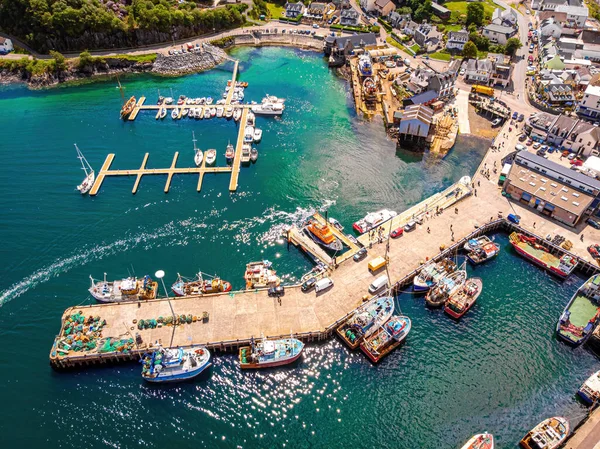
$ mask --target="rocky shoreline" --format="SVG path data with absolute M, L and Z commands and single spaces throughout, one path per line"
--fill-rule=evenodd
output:
M 156 74 L 172 76 L 176 76 L 209 70 L 222 63 L 229 58 L 223 49 L 207 44 L 203 44 L 199 51 L 171 56 L 167 56 L 158 54 L 151 71 Z

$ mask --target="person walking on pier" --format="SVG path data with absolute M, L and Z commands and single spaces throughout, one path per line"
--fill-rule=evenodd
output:
M 584 236 L 584 234 L 581 234 L 580 238 L 581 242 L 583 242 Z
M 427 233 L 430 234 L 430 229 L 431 228 L 427 227 Z

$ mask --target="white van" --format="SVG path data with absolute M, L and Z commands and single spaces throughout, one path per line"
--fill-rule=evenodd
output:
M 315 291 L 317 294 L 333 286 L 334 284 L 332 279 L 328 278 L 324 278 L 320 280 L 315 284 Z
M 373 281 L 369 287 L 369 292 L 373 294 L 388 284 L 388 278 L 386 274 L 380 276 Z

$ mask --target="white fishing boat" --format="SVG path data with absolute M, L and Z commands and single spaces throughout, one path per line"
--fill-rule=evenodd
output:
M 263 104 L 268 103 L 276 103 L 283 104 L 285 101 L 285 99 L 270 95 L 267 94 L 262 100 L 262 102 Z
M 487 244 L 491 242 L 492 242 L 490 238 L 485 235 L 482 235 L 482 236 L 471 239 L 466 242 L 463 247 L 465 251 L 470 252 L 482 247 Z
M 179 118 L 179 107 L 178 109 L 177 107 L 172 110 L 171 115 L 172 119 L 174 119 L 174 120 Z
M 216 111 L 216 115 L 218 118 L 222 118 L 224 113 L 224 107 L 220 106 L 218 106 Z
M 236 122 L 240 120 L 242 113 L 242 112 L 241 108 L 235 108 L 233 112 L 233 118 Z
M 244 137 L 244 141 L 245 143 L 249 143 L 253 142 L 254 138 L 254 127 L 252 126 L 247 126 L 245 129 Z
M 87 194 L 92 187 L 95 179 L 95 172 L 92 168 L 79 149 L 76 144 L 74 144 L 77 152 L 77 157 L 79 158 L 82 165 L 82 169 L 85 173 L 85 177 L 81 184 L 77 186 L 77 190 L 83 195 Z
M 251 158 L 251 148 L 249 143 L 244 143 L 242 146 L 241 163 L 243 164 L 247 164 L 250 162 Z
M 278 116 L 282 115 L 284 108 L 285 107 L 283 103 L 271 103 L 268 102 L 260 104 L 251 106 L 252 111 L 255 115 L 274 116 Z
M 96 281 L 90 275 L 91 285 L 88 290 L 92 296 L 99 302 L 105 303 L 144 300 L 150 300 L 157 298 L 158 288 L 158 283 L 154 281 L 147 275 L 142 278 L 129 277 L 119 280 L 108 282 L 106 278 L 106 272 L 102 281 Z
M 262 137 L 262 130 L 258 128 L 255 128 L 254 135 L 254 142 L 258 143 L 259 142 L 261 141 Z
M 196 166 L 201 166 L 203 158 L 203 153 L 200 149 L 196 147 L 196 143 L 197 141 L 195 138 L 195 134 L 193 131 L 194 154 L 194 161 Z
M 568 420 L 563 417 L 553 417 L 543 421 L 531 430 L 527 434 L 520 442 L 521 447 L 525 449 L 556 449 L 564 443 L 569 434 L 570 428 Z
M 142 360 L 142 378 L 148 382 L 157 383 L 177 382 L 187 380 L 196 377 L 211 365 L 210 361 L 211 355 L 208 349 L 202 346 L 196 346 L 186 349 L 178 348 L 168 349 L 158 346 L 159 347 L 150 354 L 146 354 Z
M 247 117 L 247 125 L 255 126 L 255 114 L 250 111 L 249 110 Z
M 251 150 L 250 155 L 250 159 L 253 163 L 257 161 L 258 157 L 258 151 L 257 149 L 253 147 Z
M 216 159 L 217 153 L 215 149 L 207 149 L 205 153 L 205 161 L 206 165 L 211 166 L 215 163 Z
M 597 371 L 591 376 L 587 379 L 578 391 L 579 396 L 584 400 L 587 404 L 592 405 L 596 404 L 600 402 L 600 371 Z

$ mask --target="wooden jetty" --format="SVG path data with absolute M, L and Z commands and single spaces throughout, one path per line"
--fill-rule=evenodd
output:
M 320 262 L 328 266 L 333 266 L 335 262 L 335 259 L 328 255 L 327 252 L 309 237 L 304 234 L 303 231 L 294 226 L 287 231 L 287 241 L 305 252 L 315 263 Z
M 245 130 L 247 124 L 248 118 L 249 109 L 244 109 L 241 116 L 239 124 L 238 137 L 235 150 L 235 154 L 232 166 L 231 178 L 229 188 L 230 191 L 236 191 L 238 186 L 238 180 L 241 163 L 242 147 L 244 142 L 244 138 Z
M 226 105 L 230 105 L 232 100 L 233 94 L 235 90 L 236 79 L 237 77 L 239 65 L 239 61 L 235 59 L 234 66 L 231 83 L 232 81 L 232 83 L 226 97 Z
M 129 121 L 134 121 L 143 105 L 146 99 L 147 98 L 143 96 L 138 99 L 138 100 L 134 109 L 131 113 L 128 118 Z
M 201 190 L 204 173 L 228 173 L 232 171 L 231 167 L 206 167 L 203 159 L 203 164 L 199 167 L 182 168 L 176 166 L 179 154 L 177 151 L 173 158 L 172 165 L 168 168 L 161 168 L 155 169 L 145 168 L 149 157 L 149 153 L 145 153 L 142 163 L 139 169 L 127 170 L 109 170 L 116 154 L 109 154 L 106 159 L 90 191 L 89 195 L 94 196 L 98 194 L 104 180 L 108 176 L 137 176 L 132 190 L 132 194 L 137 193 L 142 177 L 146 175 L 167 175 L 167 180 L 163 191 L 168 194 L 171 184 L 173 175 L 178 174 L 199 174 L 197 189 L 198 193 Z

